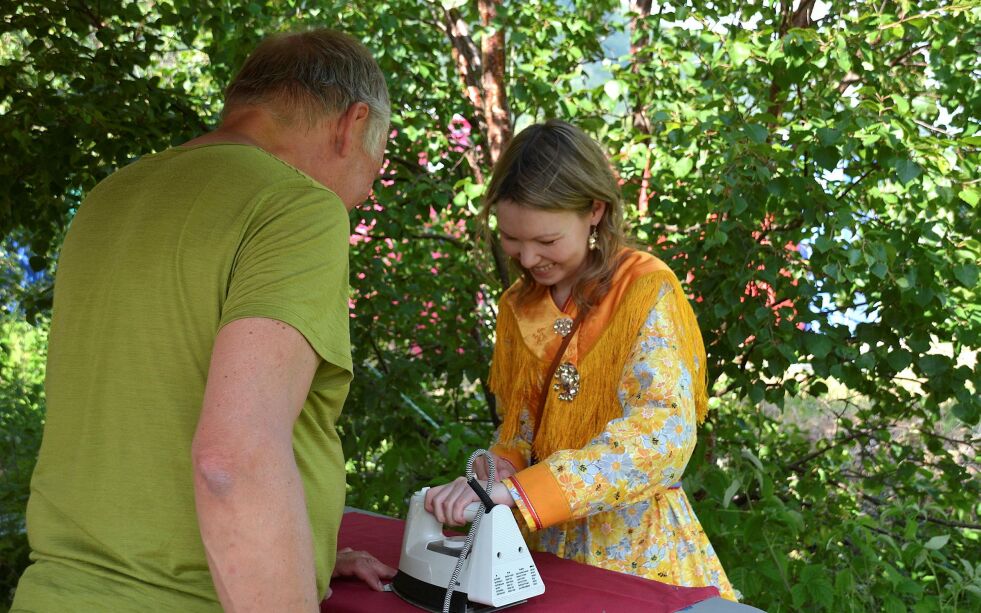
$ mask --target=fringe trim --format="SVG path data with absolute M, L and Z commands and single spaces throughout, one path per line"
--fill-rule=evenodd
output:
M 698 424 L 703 422 L 708 410 L 706 357 L 702 339 L 694 313 L 675 275 L 670 270 L 658 270 L 636 279 L 625 294 L 607 327 L 577 365 L 582 381 L 581 389 L 573 401 L 559 401 L 548 382 L 550 393 L 531 447 L 537 458 L 544 458 L 561 449 L 580 449 L 604 430 L 609 421 L 622 416 L 623 410 L 618 398 L 618 390 L 623 371 L 640 329 L 664 286 L 674 294 L 669 315 L 675 327 L 674 333 L 692 378 L 692 388 Z M 501 444 L 509 446 L 520 437 L 522 426 L 521 413 L 536 405 L 548 363 L 537 358 L 523 341 L 509 290 L 500 298 L 497 337 L 488 385 L 497 398 L 502 422 L 499 437 Z

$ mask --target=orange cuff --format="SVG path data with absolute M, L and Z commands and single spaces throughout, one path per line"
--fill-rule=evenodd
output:
M 523 470 L 508 479 L 520 498 L 516 503 L 530 529 L 539 530 L 569 520 L 572 515 L 570 506 L 556 479 L 547 464 L 539 463 Z
M 523 455 L 520 451 L 512 447 L 508 447 L 501 445 L 494 445 L 490 450 L 493 454 L 506 460 L 512 464 L 516 472 L 526 468 L 526 461 Z

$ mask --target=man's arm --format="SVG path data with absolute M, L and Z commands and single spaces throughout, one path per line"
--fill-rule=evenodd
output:
M 292 327 L 272 319 L 251 318 L 232 321 L 220 330 L 214 346 L 200 420 L 195 433 L 192 450 L 197 515 L 211 573 L 223 608 L 229 612 L 268 611 L 316 611 L 318 604 L 312 539 L 302 484 L 292 449 L 292 428 L 308 393 L 320 359 L 302 335 Z

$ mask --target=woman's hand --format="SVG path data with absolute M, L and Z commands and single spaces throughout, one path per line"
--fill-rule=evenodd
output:
M 493 453 L 495 461 L 495 473 L 496 481 L 501 481 L 514 475 L 516 471 L 515 468 L 511 462 Z M 480 455 L 475 460 L 473 465 L 474 473 L 477 479 L 482 482 L 482 485 L 486 484 L 488 473 L 488 466 L 486 456 Z
M 383 591 L 382 580 L 394 578 L 396 570 L 379 561 L 371 554 L 365 551 L 356 551 L 349 548 L 338 549 L 335 566 L 332 577 L 345 577 L 356 576 L 366 583 L 373 589 L 377 591 Z
M 426 510 L 433 514 L 440 523 L 451 525 L 463 525 L 467 522 L 464 517 L 464 509 L 470 504 L 479 500 L 478 496 L 468 484 L 464 477 L 460 477 L 453 481 L 441 486 L 437 486 L 429 489 L 426 494 L 425 506 Z M 514 501 L 506 487 L 498 481 L 492 488 L 490 497 L 495 504 L 502 504 L 510 507 L 514 507 Z

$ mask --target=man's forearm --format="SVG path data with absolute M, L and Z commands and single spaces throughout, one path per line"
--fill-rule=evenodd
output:
M 316 611 L 318 603 L 312 541 L 301 479 L 290 448 L 276 452 L 269 449 L 258 449 L 251 457 L 231 459 L 217 450 L 195 453 L 195 490 L 197 513 L 208 561 L 221 604 L 226 611 L 237 613 L 256 611 Z

